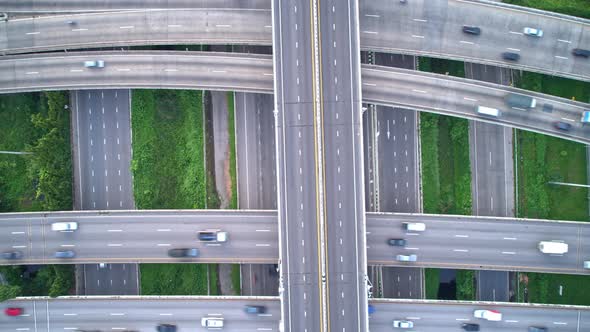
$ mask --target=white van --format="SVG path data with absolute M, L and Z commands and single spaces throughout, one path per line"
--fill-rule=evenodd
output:
M 78 226 L 77 222 L 58 222 L 51 224 L 51 227 L 52 231 L 73 231 L 77 230 Z
M 568 243 L 549 241 L 540 241 L 538 245 L 538 249 L 543 253 L 552 254 L 564 254 L 568 252 Z
M 426 227 L 424 223 L 404 223 L 404 226 L 406 230 L 411 231 L 425 231 Z
M 500 112 L 498 109 L 487 107 L 481 106 L 477 106 L 477 113 L 483 115 L 495 117 L 499 117 L 501 113 Z
M 590 261 L 584 261 L 583 265 L 584 269 L 590 269 Z

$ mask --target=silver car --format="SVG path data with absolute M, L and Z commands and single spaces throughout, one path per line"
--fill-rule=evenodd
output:
M 417 255 L 413 254 L 409 255 L 401 255 L 401 254 L 396 256 L 396 260 L 402 262 L 413 262 L 417 261 Z
M 71 250 L 67 250 L 63 251 L 56 251 L 54 255 L 55 258 L 74 258 L 75 256 L 75 252 Z
M 523 29 L 523 33 L 526 35 L 537 37 L 542 37 L 543 35 L 543 31 L 540 29 L 528 27 L 526 27 Z

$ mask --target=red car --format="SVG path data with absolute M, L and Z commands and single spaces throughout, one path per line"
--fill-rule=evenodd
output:
M 23 310 L 22 308 L 14 307 L 10 307 L 5 309 L 5 314 L 8 316 L 19 316 L 23 314 Z

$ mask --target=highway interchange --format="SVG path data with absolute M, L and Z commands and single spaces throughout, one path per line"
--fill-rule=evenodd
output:
M 588 22 L 489 4 L 455 0 L 428 2 L 417 0 L 409 3 L 361 2 L 359 24 L 358 2 L 308 2 L 292 0 L 274 8 L 274 72 L 268 57 L 225 54 L 171 53 L 81 53 L 68 56 L 38 56 L 4 57 L 0 65 L 9 74 L 0 79 L 1 92 L 113 87 L 132 88 L 182 88 L 271 93 L 273 77 L 275 86 L 279 214 L 261 216 L 251 212 L 257 226 L 269 222 L 275 226 L 252 232 L 251 225 L 229 226 L 237 235 L 222 254 L 207 245 L 200 247 L 205 257 L 198 262 L 276 262 L 280 250 L 282 268 L 281 313 L 288 330 L 345 330 L 355 325 L 357 330 L 366 330 L 365 262 L 386 265 L 401 265 L 393 260 L 395 253 L 417 253 L 421 259 L 412 265 L 571 273 L 588 273 L 580 267 L 590 248 L 583 241 L 587 227 L 573 223 L 494 221 L 444 216 L 367 214 L 367 244 L 365 253 L 365 219 L 363 193 L 362 157 L 360 48 L 434 56 L 509 66 L 588 81 L 589 63 L 567 57 L 574 41 L 584 45 Z M 265 34 L 269 44 L 272 25 L 241 27 L 239 15 L 259 15 L 259 23 L 270 13 L 262 1 L 227 1 L 217 7 L 232 8 L 224 11 L 192 11 L 202 21 L 181 13 L 163 11 L 148 14 L 128 12 L 139 24 L 119 25 L 126 13 L 83 14 L 84 28 L 77 19 L 64 27 L 82 35 L 69 45 L 63 43 L 64 18 L 23 20 L 9 32 L 26 36 L 13 43 L 10 38 L 0 39 L 0 44 L 6 53 L 95 46 L 196 43 L 264 44 Z M 507 109 L 503 99 L 507 92 L 530 93 L 495 85 L 383 67 L 365 66 L 362 71 L 362 101 L 385 106 L 394 106 L 452 115 L 526 129 L 588 143 L 590 134 L 578 121 L 586 104 L 535 94 L 539 107 L 530 111 Z M 52 263 L 51 253 L 55 248 L 80 246 L 79 262 L 95 261 L 106 250 L 96 233 L 105 232 L 113 240 L 124 229 L 104 229 L 102 216 L 88 216 L 87 232 L 49 234 L 40 220 L 28 222 L 27 230 L 11 230 L 11 236 L 28 234 L 28 240 L 9 239 L 15 249 L 26 248 L 32 262 Z M 113 254 L 105 260 L 126 262 L 169 261 L 161 247 L 172 247 L 172 243 L 152 243 L 170 230 L 154 228 L 160 223 L 143 215 L 147 228 L 132 232 L 143 235 L 140 241 L 107 243 Z M 250 212 L 220 215 L 210 211 L 208 216 L 183 215 L 194 220 L 177 225 L 182 246 L 194 242 L 194 224 L 215 228 L 208 219 L 238 220 Z M 439 303 L 427 311 L 435 318 L 404 315 L 426 331 L 453 326 L 441 324 L 452 310 Z M 548 257 L 535 250 L 536 241 L 558 235 L 570 244 L 570 253 L 562 257 Z M 508 27 L 507 36 L 527 40 L 505 49 L 523 54 L 520 64 L 500 62 L 496 46 L 508 38 L 495 29 L 498 25 Z M 482 25 L 484 33 L 475 40 L 456 40 L 466 16 Z M 521 35 L 522 23 L 531 19 L 549 31 L 541 41 Z M 391 307 L 400 317 L 404 306 L 382 305 L 387 321 L 371 316 L 371 330 L 391 327 Z M 477 118 L 474 109 L 481 104 L 502 109 L 502 117 L 497 120 Z M 551 322 L 565 330 L 580 331 L 586 324 L 578 311 L 575 330 L 572 318 Z M 106 58 L 107 70 L 79 68 L 87 56 Z M 386 236 L 407 236 L 413 246 L 393 249 L 385 244 Z M 403 221 L 425 221 L 429 231 L 417 234 L 403 231 Z M 535 316 L 533 321 L 509 319 L 495 326 L 498 331 L 542 320 Z M 551 124 L 558 119 L 575 125 L 570 133 L 558 132 Z M 46 24 L 58 41 L 52 41 L 36 23 Z M 159 218 L 177 218 L 183 213 L 160 211 Z M 111 27 L 108 33 L 96 33 L 101 20 Z M 265 233 L 263 240 L 274 238 L 274 243 L 259 244 L 256 232 Z M 288 257 L 300 254 L 302 248 L 306 253 L 298 264 Z M 283 44 L 300 50 L 283 52 Z M 246 322 L 238 327 L 245 330 L 255 326 Z M 532 309 L 526 312 L 513 311 L 525 319 Z M 187 2 L 177 1 L 169 6 L 186 6 Z M 36 6 L 32 3 L 22 4 L 25 11 Z M 276 17 L 292 22 L 276 24 Z M 240 323 L 243 316 L 227 316 Z M 312 132 L 301 137 L 301 127 Z M 211 2 L 201 1 L 200 8 L 206 8 Z M 466 308 L 456 304 L 458 315 Z M 567 25 L 567 35 L 557 29 Z M 258 330 L 269 330 L 264 321 Z M 165 27 L 153 29 L 162 22 L 168 23 Z M 492 10 L 494 19 L 486 22 Z M 512 15 L 497 15 L 508 10 Z M 65 10 L 79 11 L 75 6 Z

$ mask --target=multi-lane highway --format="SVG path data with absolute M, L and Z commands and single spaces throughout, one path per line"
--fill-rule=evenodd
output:
M 590 81 L 590 61 L 571 55 L 572 48 L 590 48 L 590 23 L 585 19 L 491 2 L 455 0 L 415 0 L 404 3 L 380 0 L 360 2 L 360 45 L 362 49 L 393 53 L 403 53 L 455 59 L 534 71 Z M 86 14 L 54 18 L 37 18 L 29 20 L 17 20 L 0 23 L 0 31 L 7 30 L 6 34 L 0 34 L 0 50 L 6 53 L 49 49 L 80 48 L 121 45 L 206 43 L 213 44 L 271 44 L 272 36 L 271 18 L 269 1 L 246 1 L 234 0 L 215 3 L 211 1 L 189 1 L 167 2 L 165 7 L 170 11 L 107 13 Z M 57 11 L 61 8 L 56 4 L 23 2 L 20 6 L 24 12 L 33 8 Z M 133 3 L 113 3 L 105 8 L 103 1 L 97 1 L 95 9 L 133 8 Z M 483 30 L 480 36 L 465 35 L 461 30 L 463 25 L 477 25 Z M 543 28 L 544 36 L 539 38 L 522 35 L 524 27 Z M 507 62 L 500 57 L 502 52 L 518 53 L 522 58 L 517 62 Z M 70 11 L 87 11 L 93 4 L 67 3 Z M 163 8 L 158 1 L 150 1 L 142 8 Z M 68 26 L 70 20 L 78 22 L 78 26 Z M 201 33 L 192 35 L 195 29 Z
M 86 89 L 110 87 L 141 88 L 173 88 L 223 90 L 249 92 L 272 93 L 272 63 L 267 55 L 184 52 L 105 52 L 70 55 L 8 56 L 0 60 L 0 71 L 7 74 L 0 77 L 0 93 L 66 89 Z M 490 83 L 395 68 L 362 65 L 363 101 L 375 104 L 414 109 L 505 125 L 590 144 L 590 126 L 583 126 L 580 121 L 583 111 L 588 108 L 588 104 Z M 536 108 L 527 111 L 508 107 L 504 99 L 510 93 L 518 93 L 537 98 Z M 478 116 L 475 109 L 479 105 L 496 108 L 503 112 L 499 118 Z M 105 68 L 100 69 L 84 68 L 83 60 L 105 59 Z M 572 129 L 566 133 L 553 127 L 556 120 L 572 124 Z M 300 74 L 299 81 L 302 87 L 304 78 Z M 296 87 L 297 75 L 288 75 L 294 78 Z M 306 82 L 307 86 L 311 86 L 311 82 Z
M 319 66 L 316 47 L 317 37 L 316 24 L 312 16 L 318 12 L 312 1 L 290 0 L 286 1 L 273 1 L 273 47 L 276 143 L 277 147 L 277 183 L 280 256 L 280 286 L 282 322 L 285 331 L 327 331 L 327 312 L 325 280 L 325 243 L 322 233 L 324 218 L 324 205 L 321 188 L 322 174 L 320 165 L 321 125 L 318 121 L 319 111 Z
M 322 183 L 324 211 L 325 216 L 323 242 L 325 242 L 326 266 L 325 277 L 328 314 L 328 331 L 344 331 L 348 330 L 363 331 L 368 330 L 367 303 L 367 272 L 366 261 L 362 124 L 360 57 L 358 11 L 358 0 L 328 0 L 318 1 L 319 21 L 318 33 L 319 69 L 321 77 L 319 83 L 319 103 L 322 132 L 321 141 Z
M 229 262 L 276 263 L 278 259 L 278 224 L 277 211 L 195 210 L 148 210 L 144 211 L 90 211 L 2 214 L 0 219 L 2 251 L 21 250 L 25 259 L 17 261 L 2 261 L 3 264 L 75 263 L 124 262 L 177 262 L 166 255 L 168 249 L 180 247 L 200 248 L 202 256 L 190 262 Z M 392 266 L 433 267 L 529 271 L 575 274 L 590 274 L 590 270 L 583 268 L 583 261 L 590 260 L 590 243 L 586 240 L 590 234 L 590 224 L 579 222 L 554 221 L 491 217 L 387 213 L 367 213 L 367 264 Z M 199 243 L 196 238 L 197 230 L 218 229 L 228 230 L 230 240 L 225 244 Z M 538 242 L 544 240 L 565 241 L 569 246 L 569 252 L 563 255 L 543 255 L 537 248 Z M 50 230 L 50 222 L 78 220 L 80 230 L 70 233 L 54 232 Z M 70 248 L 78 253 L 78 258 L 58 261 L 52 257 L 54 251 Z M 422 222 L 426 224 L 426 232 L 406 232 L 403 226 L 407 222 Z M 417 254 L 419 260 L 413 264 L 395 261 L 396 254 Z M 392 247 L 385 242 L 390 238 L 406 238 L 407 247 Z
M 0 22 L 0 52 L 5 54 L 83 48 L 141 45 L 186 45 L 191 44 L 224 45 L 229 44 L 270 45 L 271 27 L 270 9 L 233 8 L 227 9 L 142 10 L 101 13 L 93 13 L 65 16 L 46 16 L 31 18 L 24 18 Z
M 2 250 L 18 250 L 24 253 L 26 261 L 3 261 L 4 264 L 19 263 L 47 264 L 52 263 L 93 263 L 108 262 L 112 263 L 167 262 L 223 262 L 276 263 L 278 258 L 277 245 L 277 226 L 276 211 L 233 211 L 213 210 L 205 211 L 148 210 L 144 211 L 111 211 L 105 214 L 99 211 L 81 211 L 32 215 L 10 214 L 2 214 L 0 218 L 2 231 Z M 197 231 L 220 228 L 229 231 L 229 241 L 223 244 L 199 242 L 197 238 Z M 175 248 L 199 248 L 201 257 L 194 259 L 173 259 L 167 256 L 168 250 Z M 80 228 L 74 232 L 51 231 L 50 223 L 77 220 Z M 57 259 L 52 256 L 59 250 L 73 250 L 77 257 L 69 259 Z
M 2 4 L 3 11 L 9 12 L 39 14 L 40 13 L 61 13 L 84 12 L 109 12 L 123 10 L 135 10 L 139 7 L 146 9 L 170 9 L 179 8 L 183 9 L 198 8 L 245 8 L 270 9 L 270 0 L 168 0 L 164 1 L 160 0 L 86 0 L 82 1 L 70 0 L 54 1 L 56 0 L 4 0 Z
M 255 297 L 175 296 L 168 297 L 154 296 L 135 297 L 131 296 L 117 297 L 100 296 L 98 297 L 66 297 L 57 299 L 43 298 L 35 298 L 28 300 L 15 300 L 1 303 L 1 308 L 15 306 L 24 308 L 24 315 L 18 317 L 0 316 L 0 325 L 3 331 L 55 332 L 74 331 L 156 331 L 157 324 L 176 324 L 179 331 L 194 331 L 201 330 L 201 318 L 206 317 L 224 318 L 224 331 L 278 331 L 280 316 L 276 297 Z M 245 306 L 252 304 L 267 306 L 267 312 L 263 314 L 248 314 L 244 312 Z
M 0 316 L 0 323 L 5 331 L 58 332 L 71 330 L 134 331 L 154 331 L 158 324 L 176 324 L 180 331 L 200 330 L 201 318 L 206 317 L 224 318 L 224 331 L 279 331 L 280 311 L 278 298 L 274 297 L 66 297 L 54 299 L 44 298 L 23 299 L 4 302 L 0 308 L 13 307 L 24 307 L 24 315 L 17 317 Z M 514 304 L 487 302 L 465 302 L 402 300 L 372 300 L 375 311 L 369 318 L 370 331 L 379 332 L 392 330 L 392 323 L 394 319 L 410 320 L 414 322 L 414 331 L 434 332 L 439 331 L 461 331 L 460 325 L 465 322 L 478 323 L 482 330 L 505 331 L 524 331 L 530 326 L 540 326 L 564 332 L 582 332 L 590 329 L 590 312 L 587 307 L 568 306 Z M 479 309 L 491 309 L 501 311 L 502 321 L 494 322 L 473 318 L 473 311 Z M 263 314 L 246 314 L 243 309 L 247 305 L 264 305 L 268 311 Z

